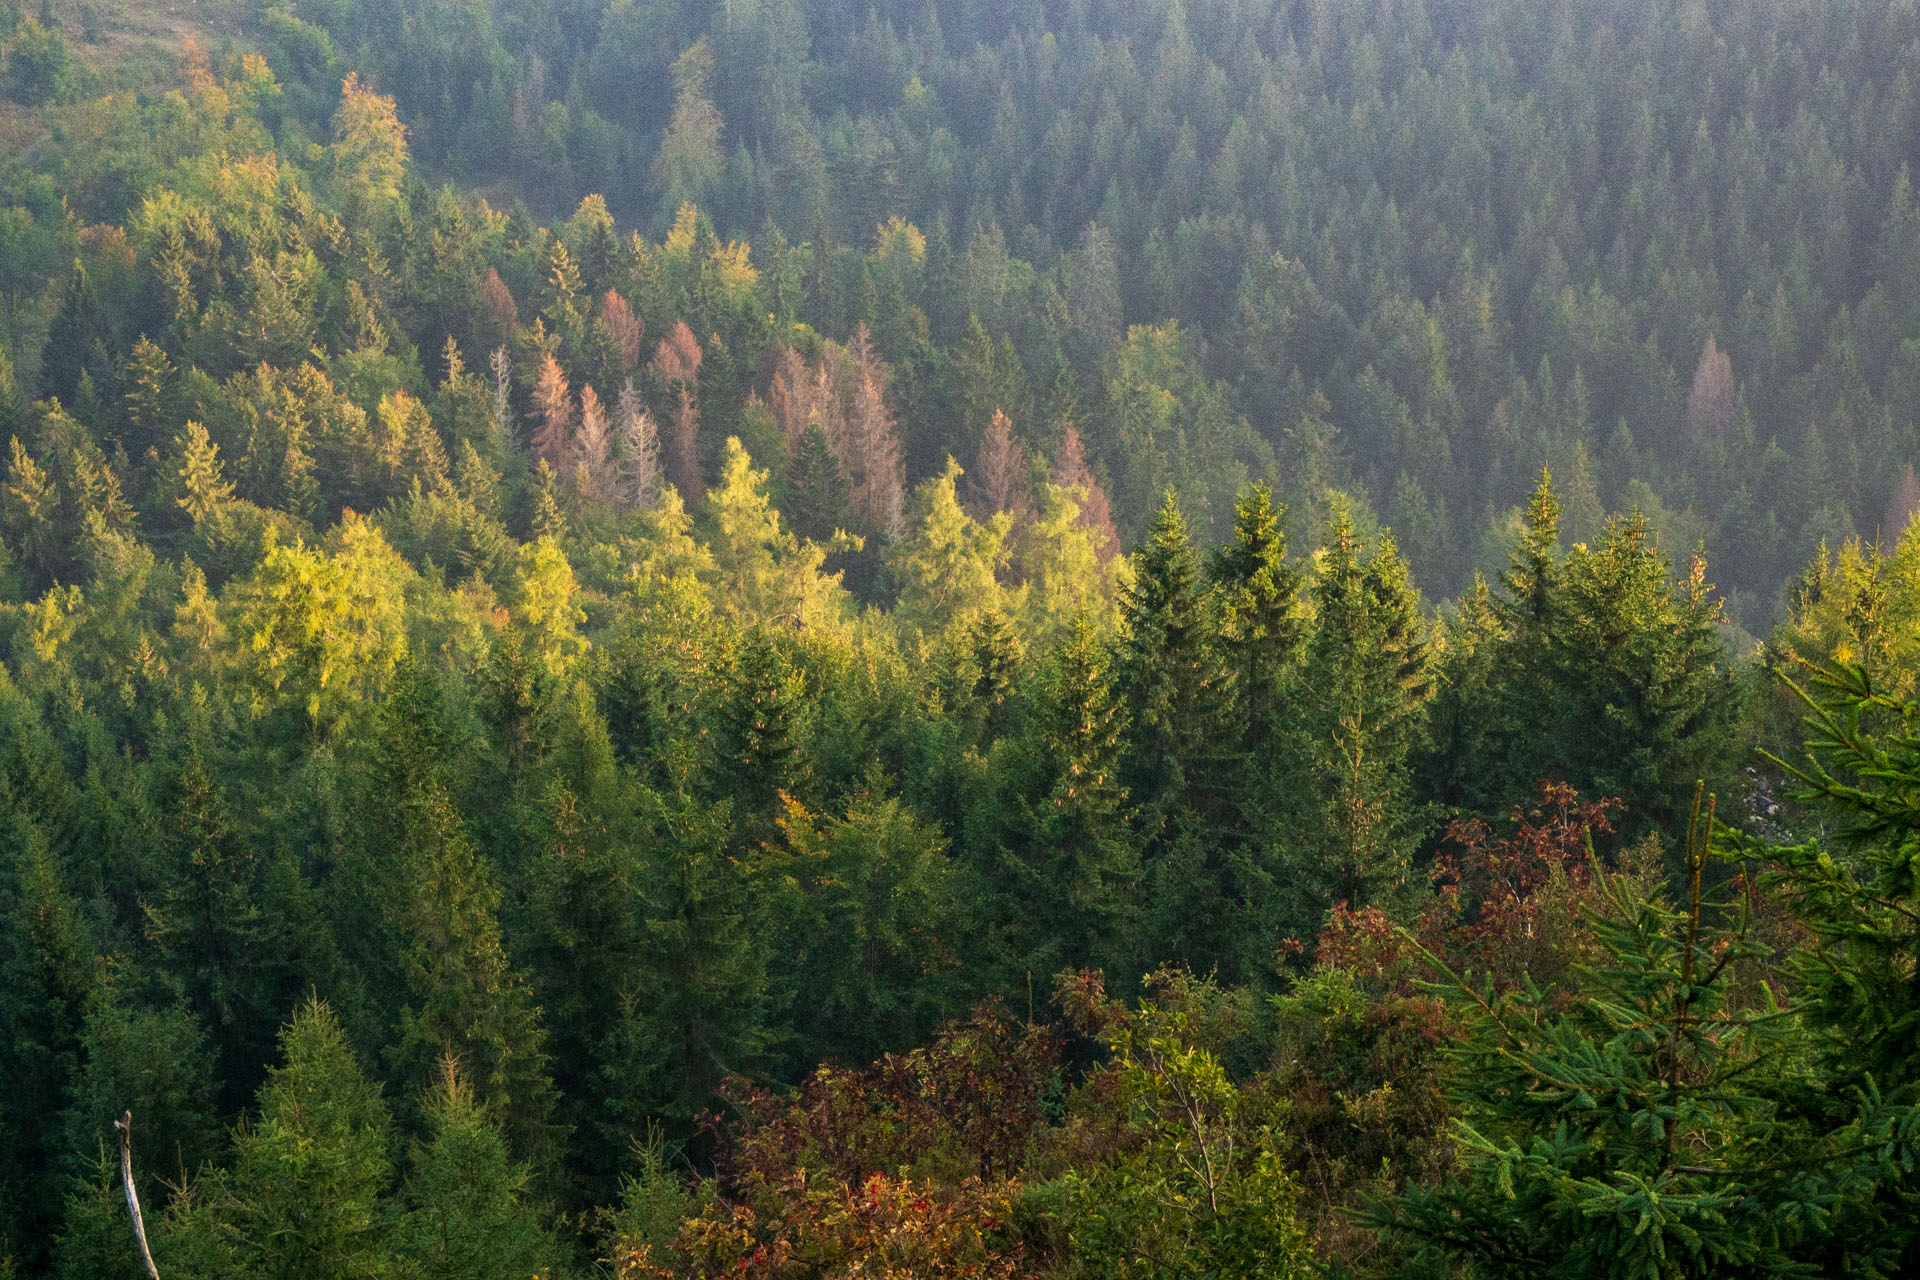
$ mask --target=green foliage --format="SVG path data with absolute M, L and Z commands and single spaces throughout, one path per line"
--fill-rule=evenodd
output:
M 1265 1100 L 1236 1087 L 1210 1052 L 1195 1045 L 1186 1017 L 1143 1002 L 1135 1018 L 1113 1030 L 1108 1046 L 1114 1057 L 1111 1105 L 1122 1118 L 1131 1140 L 1121 1155 L 1066 1183 L 1067 1225 L 1076 1275 L 1134 1277 L 1295 1277 L 1313 1273 L 1306 1237 L 1294 1221 L 1295 1190 L 1280 1151 L 1279 1117 Z
M 1723 779 L 1728 771 L 1729 726 L 1737 710 L 1728 662 L 1717 629 L 1723 618 L 1698 555 L 1676 581 L 1646 519 L 1637 513 L 1609 519 L 1596 545 L 1577 544 L 1565 554 L 1558 547 L 1559 504 L 1549 478 L 1542 476 L 1498 593 L 1470 597 L 1441 665 L 1442 692 L 1434 714 L 1448 734 L 1435 742 L 1435 763 L 1450 774 L 1447 798 L 1479 808 L 1519 795 L 1537 777 L 1556 777 L 1589 794 L 1618 795 L 1640 831 L 1671 823 L 1684 811 L 1687 779 Z
M 526 1169 L 512 1161 L 502 1134 L 469 1089 L 450 1058 L 426 1105 L 430 1138 L 414 1150 L 402 1197 L 408 1209 L 396 1228 L 398 1252 L 418 1275 L 449 1280 L 459 1277 L 505 1280 L 537 1274 L 548 1268 L 556 1252 L 528 1198 L 530 1177 Z
M 230 1235 L 234 1267 L 239 1273 L 318 1278 L 346 1274 L 385 1274 L 389 1269 L 390 1212 L 382 1197 L 393 1175 L 390 1114 L 377 1086 L 367 1079 L 330 1008 L 314 1000 L 300 1009 L 281 1036 L 282 1063 L 271 1072 L 259 1098 L 259 1119 L 235 1132 L 233 1173 L 224 1190 L 203 1191 L 200 1212 L 212 1213 Z
M 463 8 L 390 0 L 254 8 L 184 57 L 138 62 L 124 15 L 81 9 L 87 48 L 0 0 L 8 152 L 0 192 L 0 1271 L 116 1275 L 130 1264 L 106 1121 L 131 1106 L 150 1226 L 167 1275 L 565 1275 L 600 1257 L 620 1275 L 1292 1275 L 1320 1262 L 1389 1271 L 1895 1274 L 1913 1270 L 1911 817 L 1915 406 L 1912 14 L 1902 7 L 1594 3 L 1565 22 L 1522 0 L 1325 13 L 1311 5 L 937 5 L 903 23 L 840 2 Z M 1736 651 L 1791 582 L 1769 657 L 1861 664 L 1818 685 L 1813 764 L 1732 767 L 1742 737 L 1787 740 L 1786 703 Z M 1657 833 L 1677 834 L 1698 779 L 1738 781 L 1742 858 L 1659 886 Z M 1032 978 L 1093 965 L 1149 999 L 1128 1008 L 1077 972 L 1049 1007 Z M 1363 1193 L 1399 1198 L 1367 1229 L 1346 1213 Z M 1472 986 L 1442 1000 L 1427 956 Z
M 59 27 L 45 25 L 33 16 L 26 16 L 14 27 L 0 50 L 0 73 L 4 74 L 7 96 L 16 102 L 32 106 L 44 105 L 62 100 L 73 87 L 75 72 L 72 55 Z
M 1419 899 L 1412 857 L 1428 823 L 1413 789 L 1412 759 L 1425 740 L 1427 704 L 1432 689 L 1426 635 L 1406 569 L 1389 535 L 1367 554 L 1344 506 L 1335 504 L 1329 546 L 1321 554 L 1307 593 L 1315 613 L 1314 629 L 1294 678 L 1291 758 L 1297 771 L 1274 807 L 1282 827 L 1284 875 L 1304 901 L 1293 906 L 1288 923 L 1301 937 L 1335 904 L 1376 903 L 1405 918 Z

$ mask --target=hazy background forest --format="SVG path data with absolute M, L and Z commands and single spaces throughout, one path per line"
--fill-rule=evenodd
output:
M 1904 1275 L 1920 1266 L 1920 711 L 1920 199 L 1913 190 L 1920 11 L 1908 0 L 1428 0 L 840 5 L 836 0 L 156 3 L 0 3 L 0 1276 L 136 1274 L 111 1120 L 129 1108 L 155 1261 L 172 1276 L 1046 1277 Z

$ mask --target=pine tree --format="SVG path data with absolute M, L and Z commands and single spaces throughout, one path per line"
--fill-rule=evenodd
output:
M 603 296 L 597 324 L 615 355 L 618 372 L 623 376 L 632 374 L 639 366 L 645 328 L 644 323 L 618 291 L 609 288 Z
M 22 807 L 0 819 L 0 945 L 0 1077 L 7 1081 L 7 1106 L 0 1114 L 0 1224 L 24 1265 L 32 1267 L 50 1239 L 62 1196 L 58 1178 L 50 1176 L 60 1163 L 59 1133 L 52 1123 L 73 1101 L 85 1013 L 94 984 L 95 942 L 80 905 L 62 882 L 62 869 L 42 827 Z M 12 691 L 0 684 L 0 697 Z
M 131 459 L 144 459 L 150 450 L 158 451 L 172 437 L 177 373 L 164 351 L 143 334 L 134 347 L 122 379 L 126 388 L 124 399 L 127 428 L 122 440 Z M 0 399 L 4 399 L 4 388 L 0 386 Z M 0 411 L 0 421 L 4 420 L 4 411 Z
M 857 328 L 852 346 L 855 387 L 852 408 L 847 418 L 848 448 L 855 506 L 871 528 L 888 537 L 898 537 L 905 531 L 905 480 L 895 421 L 885 401 L 886 372 L 873 349 L 864 324 Z
M 1248 749 L 1259 752 L 1271 740 L 1272 722 L 1280 707 L 1280 698 L 1288 668 L 1296 656 L 1302 629 L 1296 610 L 1301 575 L 1286 560 L 1285 507 L 1273 503 L 1270 489 L 1262 482 L 1244 491 L 1237 504 L 1233 540 L 1212 552 L 1208 575 L 1220 593 L 1222 642 L 1234 674 L 1237 716 L 1246 728 Z
M 266 1060 L 279 1010 L 262 1007 L 260 944 L 263 940 L 253 857 L 243 838 L 235 831 L 222 788 L 207 767 L 197 746 L 189 748 L 171 799 L 166 843 L 171 865 L 159 901 L 149 908 L 148 931 L 176 971 L 187 975 L 186 994 L 191 1007 L 207 1025 L 217 1029 L 226 1075 L 245 1082 L 251 1063 Z M 236 1100 L 244 1103 L 250 1089 Z
M 767 472 L 757 470 L 736 437 L 727 440 L 719 483 L 706 497 L 712 532 L 709 544 L 714 566 L 730 589 L 716 604 L 725 612 L 749 621 L 803 628 L 829 622 L 839 617 L 844 599 L 839 574 L 821 574 L 828 549 L 812 542 L 803 542 L 783 526 L 766 493 Z M 858 550 L 858 538 L 835 546 Z
M 1728 433 L 1737 413 L 1737 394 L 1730 359 L 1717 345 L 1714 335 L 1709 334 L 1705 341 L 1695 372 L 1686 405 L 1686 422 L 1689 442 L 1696 444 L 1722 440 Z
M 697 502 L 704 494 L 699 456 L 698 427 L 697 377 L 703 358 L 701 347 L 685 322 L 681 320 L 657 347 L 654 362 L 655 377 L 677 395 L 678 406 L 668 439 L 667 457 L 669 477 L 687 503 Z
M 1002 593 L 996 577 L 1008 558 L 1005 542 L 1010 520 L 1001 513 L 984 523 L 976 522 L 961 508 L 957 496 L 958 466 L 950 457 L 945 471 L 916 488 L 909 531 L 886 549 L 886 562 L 899 594 L 894 616 L 932 636 L 951 623 L 997 609 Z
M 12 438 L 25 427 L 26 402 L 24 393 L 19 385 L 14 365 L 3 344 L 0 344 L 0 433 Z
M 479 288 L 479 315 L 474 322 L 482 346 L 500 350 L 515 338 L 519 327 L 518 309 L 513 296 L 495 266 L 489 266 Z
M 577 354 L 585 331 L 585 314 L 581 303 L 582 283 L 578 269 L 563 239 L 555 236 L 550 243 L 546 259 L 546 284 L 542 313 L 567 349 Z
M 800 455 L 802 438 L 809 425 L 821 425 L 818 416 L 828 407 L 820 404 L 819 387 L 800 354 L 791 347 L 782 344 L 775 347 L 774 370 L 769 386 L 767 403 L 781 429 L 785 452 L 790 463 Z M 831 397 L 833 413 L 838 411 L 838 396 L 836 391 Z
M 47 583 L 55 578 L 65 553 L 61 497 L 47 472 L 24 446 L 17 435 L 10 439 L 10 461 L 4 487 L 0 489 L 0 518 L 9 542 L 22 551 L 26 563 Z
M 750 863 L 740 857 L 723 809 L 655 796 L 650 805 L 647 847 L 652 858 L 646 889 L 648 938 L 632 1015 L 614 1029 L 630 1037 L 630 1046 L 615 1056 L 636 1063 L 653 1096 L 649 1110 L 688 1124 L 707 1109 L 715 1087 L 727 1076 L 753 1069 L 766 1048 L 767 1030 L 764 1018 L 769 957 L 748 896 Z
M 754 627 L 743 638 L 712 738 L 719 794 L 732 800 L 735 840 L 748 849 L 772 834 L 782 795 L 797 793 L 805 764 L 797 734 L 802 686 L 787 654 L 763 628 Z
M 1718 632 L 1723 616 L 1701 556 L 1691 556 L 1685 575 L 1676 579 L 1645 518 L 1637 514 L 1611 519 L 1597 547 L 1576 547 L 1562 566 L 1563 607 L 1547 658 L 1552 712 L 1551 766 L 1585 794 L 1620 796 L 1635 824 L 1671 825 L 1684 813 L 1691 781 L 1721 779 L 1730 765 L 1728 735 L 1736 704 L 1731 672 Z
M 496 347 L 489 357 L 489 368 L 493 375 L 493 394 L 490 408 L 493 423 L 500 440 L 505 441 L 513 438 L 510 398 L 511 386 L 511 361 L 504 347 Z
M 1051 483 L 1042 484 L 1033 516 L 1018 530 L 1015 562 L 1018 576 L 1024 580 L 1027 624 L 1035 636 L 1055 636 L 1080 614 L 1107 619 L 1113 612 L 1111 586 L 1114 574 L 1102 564 L 1095 547 L 1095 533 L 1081 522 L 1080 489 L 1067 490 Z
M 1084 616 L 1075 620 L 1040 668 L 1021 737 L 994 751 L 995 809 L 982 816 L 993 821 L 992 860 L 986 872 L 1004 897 L 1000 927 L 1011 953 L 1007 958 L 1013 971 L 1055 972 L 1069 967 L 1103 967 L 1125 973 L 1139 958 L 1138 932 L 1144 905 L 1144 880 L 1139 852 L 1129 827 L 1129 796 L 1121 778 L 1129 724 L 1106 645 Z
M 1491 1276 L 1662 1277 L 1678 1275 L 1905 1274 L 1920 1260 L 1920 1233 L 1912 1213 L 1914 1108 L 1913 879 L 1890 831 L 1907 824 L 1916 782 L 1910 724 L 1879 741 L 1860 731 L 1875 695 L 1857 671 L 1822 672 L 1812 705 L 1813 757 L 1793 771 L 1848 835 L 1850 870 L 1816 843 L 1776 848 L 1718 827 L 1697 790 L 1680 844 L 1683 900 L 1674 904 L 1652 879 L 1592 868 L 1599 883 L 1587 924 L 1598 947 L 1575 1000 L 1530 981 L 1501 990 L 1428 954 L 1465 1033 L 1448 1053 L 1458 1175 L 1375 1206 L 1367 1216 L 1410 1255 L 1406 1264 Z M 1812 937 L 1789 960 L 1791 1004 L 1767 972 L 1751 874 L 1760 866 L 1766 900 Z M 1714 836 L 1727 843 L 1735 876 L 1714 875 Z
M 1335 504 L 1326 548 L 1309 589 L 1316 615 L 1292 697 L 1299 710 L 1291 756 L 1305 772 L 1292 786 L 1295 810 L 1276 833 L 1288 859 L 1290 878 L 1307 897 L 1292 908 L 1294 937 L 1317 933 L 1324 911 L 1341 902 L 1354 909 L 1373 904 L 1402 916 L 1417 903 L 1411 856 L 1427 825 L 1412 791 L 1412 760 L 1426 737 L 1426 705 L 1431 689 L 1424 629 L 1405 567 L 1388 535 L 1366 556 L 1344 503 Z
M 445 785 L 451 767 L 438 679 L 411 658 L 397 667 L 384 702 L 365 809 L 367 836 L 373 843 L 362 866 L 364 907 L 385 913 L 384 930 L 370 941 L 393 954 L 368 956 L 369 968 L 399 964 L 399 1033 L 392 1057 L 402 1076 L 425 1090 L 440 1059 L 453 1057 L 471 1074 L 479 1103 L 502 1125 L 521 1158 L 550 1158 L 549 1117 L 553 1102 L 542 1029 L 531 993 L 506 956 L 498 920 L 500 893 L 493 868 L 469 836 Z
M 1024 647 L 1020 634 L 1011 617 L 1000 608 L 983 611 L 969 627 L 968 648 L 975 676 L 970 698 L 981 715 L 982 738 L 989 743 L 1000 734 L 1016 696 L 1016 685 L 1024 667 Z
M 1895 484 L 1889 499 L 1887 512 L 1879 531 L 1880 538 L 1888 545 L 1898 544 L 1916 517 L 1920 515 L 1920 477 L 1916 477 L 1914 465 L 1909 463 Z
M 1122 633 L 1117 678 L 1129 709 L 1131 734 L 1122 776 L 1151 841 L 1170 838 L 1173 823 L 1210 809 L 1210 793 L 1222 780 L 1217 774 L 1225 757 L 1219 735 L 1226 691 L 1224 674 L 1215 645 L 1210 604 L 1182 510 L 1169 490 L 1143 547 L 1134 556 L 1134 577 L 1121 596 Z M 1207 812 L 1206 821 L 1217 820 L 1218 812 Z
M 996 409 L 981 443 L 978 461 L 969 482 L 971 504 L 981 520 L 1003 511 L 1009 513 L 1017 526 L 1031 509 L 1032 497 L 1028 483 L 1027 466 L 1020 444 L 1013 434 L 1011 421 L 1003 411 Z
M 1079 523 L 1092 532 L 1096 553 L 1103 565 L 1118 557 L 1121 549 L 1106 493 L 1090 468 L 1077 430 L 1069 423 L 1064 434 L 1059 457 L 1055 462 L 1050 474 L 1051 483 L 1065 489 L 1081 490 Z
M 47 397 L 73 402 L 83 374 L 91 374 L 97 382 L 111 373 L 114 364 L 108 346 L 112 336 L 88 271 L 81 261 L 75 258 L 49 333 L 41 368 L 41 388 Z
M 195 530 L 215 530 L 234 500 L 234 488 L 227 483 L 219 455 L 219 448 L 207 434 L 207 428 L 198 422 L 189 422 L 175 443 L 180 450 L 180 497 L 175 501 L 194 523 Z
M 533 503 L 530 524 L 533 536 L 537 539 L 559 540 L 565 537 L 568 527 L 567 515 L 560 502 L 560 479 L 543 457 L 537 463 L 529 482 Z

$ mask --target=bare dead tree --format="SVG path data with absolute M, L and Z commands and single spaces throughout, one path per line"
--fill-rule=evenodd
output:
M 118 1133 L 122 1184 L 144 1271 L 150 1280 L 159 1280 L 159 1274 L 151 1253 L 144 1228 L 143 1217 L 132 1170 L 131 1145 L 131 1113 L 128 1109 L 114 1125 Z

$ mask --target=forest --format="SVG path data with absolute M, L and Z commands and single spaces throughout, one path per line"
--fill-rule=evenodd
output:
M 1920 200 L 1920 7 L 1907 0 L 946 0 L 865 8 L 831 0 L 0 0 L 0 1278 L 615 1280 L 1899 1277 L 1920 1272 Z

